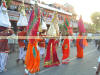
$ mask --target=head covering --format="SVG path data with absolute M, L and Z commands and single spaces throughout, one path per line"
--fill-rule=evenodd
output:
M 24 16 L 21 12 L 20 15 L 19 19 L 17 23 L 17 26 L 27 26 L 28 24 L 27 18 L 28 17 Z
M 78 22 L 78 26 L 80 34 L 81 33 L 85 33 L 86 31 L 83 23 L 82 16 L 80 16 L 80 18 Z
M 42 22 L 42 30 L 47 30 L 47 27 L 45 22 L 43 20 Z
M 20 14 L 19 21 L 18 19 L 17 26 L 28 26 L 28 23 L 27 18 L 25 13 L 24 2 L 21 7 L 22 7 Z
M 58 12 L 54 13 L 54 17 L 53 18 L 49 29 L 47 33 L 47 35 L 51 36 L 55 36 L 59 35 L 59 30 L 58 21 L 58 17 L 57 13 Z
M 2 4 L 1 2 L 0 11 L 0 26 L 7 27 L 11 27 L 11 23 L 10 23 L 7 11 L 6 4 L 5 0 L 3 0 Z

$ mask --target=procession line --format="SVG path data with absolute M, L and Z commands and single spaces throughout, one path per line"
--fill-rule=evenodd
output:
M 39 74 L 44 73 L 42 72 L 48 71 L 53 68 L 54 68 L 56 67 L 53 67 L 46 69 L 39 72 Z M 84 54 L 85 56 L 98 50 L 93 50 Z M 74 58 L 70 59 L 70 61 L 74 61 L 72 60 L 76 59 L 76 57 L 72 57 Z M 62 63 L 59 64 L 62 65 Z

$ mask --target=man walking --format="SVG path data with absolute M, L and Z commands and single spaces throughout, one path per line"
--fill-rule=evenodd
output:
M 0 36 L 2 36 L 4 37 L 0 39 L 0 72 L 2 72 L 6 70 L 5 68 L 8 56 L 9 49 L 8 46 L 8 41 L 6 37 L 6 36 L 10 36 L 13 32 L 12 30 L 7 30 L 7 28 L 5 27 L 0 27 Z

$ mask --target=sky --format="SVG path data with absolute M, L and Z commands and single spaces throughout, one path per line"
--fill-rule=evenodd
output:
M 44 1 L 46 3 L 54 3 L 55 2 L 60 4 L 64 4 L 66 2 L 70 4 L 74 7 L 76 14 L 77 12 L 78 18 L 81 14 L 83 19 L 85 22 L 93 23 L 91 21 L 91 18 L 90 17 L 93 12 L 100 12 L 100 0 L 41 0 L 39 1 Z

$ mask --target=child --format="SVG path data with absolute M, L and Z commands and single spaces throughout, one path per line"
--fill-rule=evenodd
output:
M 5 40 L 4 37 L 3 38 L 3 39 L 0 39 L 0 72 L 2 72 L 6 70 L 6 68 L 5 68 L 8 56 L 9 51 L 8 44 L 8 39 L 5 38 Z M 7 30 L 7 28 L 5 27 L 0 27 L 0 36 L 8 36 L 9 36 L 13 34 L 13 31 L 11 30 Z

